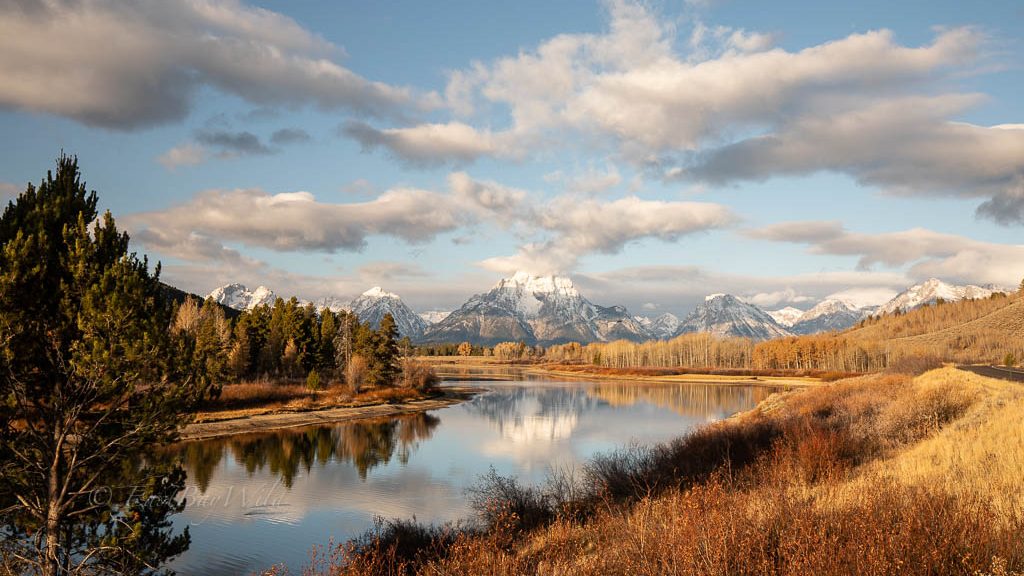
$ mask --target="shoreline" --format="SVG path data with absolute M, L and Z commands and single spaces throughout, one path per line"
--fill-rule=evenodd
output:
M 468 400 L 480 393 L 486 392 L 486 388 L 452 387 L 442 387 L 443 393 L 437 397 L 392 404 L 378 404 L 350 407 L 327 408 L 314 410 L 260 414 L 227 419 L 202 422 L 194 422 L 185 426 L 179 437 L 179 442 L 187 442 L 224 437 L 234 435 L 324 424 L 332 424 L 365 419 L 423 412 L 452 406 Z
M 525 368 L 524 374 L 584 380 L 605 380 L 663 384 L 709 384 L 729 386 L 801 387 L 809 387 L 824 383 L 819 378 L 803 377 L 771 376 L 738 376 L 699 374 L 665 375 L 666 376 L 604 374 L 595 372 L 577 371 L 562 371 L 543 368 Z

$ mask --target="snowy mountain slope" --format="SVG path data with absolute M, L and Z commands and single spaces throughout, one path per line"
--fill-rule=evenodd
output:
M 622 307 L 602 307 L 593 304 L 579 293 L 569 278 L 554 276 L 535 276 L 521 271 L 510 278 L 502 279 L 487 293 L 475 295 L 460 308 L 426 331 L 422 340 L 429 342 L 445 342 L 468 341 L 478 344 L 493 344 L 498 342 L 522 340 L 531 343 L 593 342 L 622 338 L 637 340 L 648 339 L 649 335 L 642 325 Z
M 350 306 L 349 302 L 333 296 L 328 296 L 312 301 L 317 311 L 327 308 L 336 314 L 343 311 L 350 311 Z
M 431 325 L 436 324 L 445 319 L 451 312 L 450 310 L 428 310 L 430 311 L 420 312 L 419 315 L 427 324 Z
M 922 283 L 909 288 L 878 308 L 874 315 L 880 315 L 894 312 L 898 310 L 907 311 L 928 304 L 934 303 L 940 298 L 946 301 L 956 301 L 966 299 L 975 299 L 986 298 L 997 292 L 1005 292 L 1006 290 L 995 286 L 957 285 L 946 283 L 934 277 Z
M 763 340 L 793 335 L 787 329 L 780 325 L 769 315 L 758 307 L 744 302 L 730 294 L 714 294 L 708 296 L 680 325 L 677 334 L 707 332 L 720 336 L 746 337 L 758 340 Z
M 803 311 L 791 306 L 786 306 L 788 307 L 772 311 L 766 311 L 767 314 L 780 325 L 784 327 L 792 327 L 800 318 L 805 313 Z
M 250 292 L 243 284 L 231 283 L 213 290 L 207 297 L 223 305 L 240 311 L 252 309 L 262 304 L 273 305 L 277 297 L 270 289 L 264 286 L 260 286 Z
M 865 311 L 848 302 L 838 299 L 826 299 L 802 314 L 789 329 L 796 334 L 810 334 L 822 332 L 843 330 L 853 326 L 867 315 Z
M 368 322 L 375 328 L 379 327 L 381 321 L 386 314 L 391 314 L 395 321 L 400 335 L 415 338 L 421 335 L 428 326 L 427 322 L 405 304 L 397 294 L 384 291 L 381 287 L 373 287 L 352 301 L 349 305 L 349 310 L 356 315 L 362 322 Z
M 681 323 L 680 319 L 672 313 L 666 313 L 652 319 L 652 318 L 641 316 L 634 317 L 640 324 L 652 337 L 663 340 L 672 338 L 677 332 Z

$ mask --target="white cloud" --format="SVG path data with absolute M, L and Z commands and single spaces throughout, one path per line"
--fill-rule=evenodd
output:
M 168 150 L 157 158 L 157 161 L 166 168 L 170 170 L 183 166 L 191 166 L 203 163 L 207 158 L 207 151 L 203 146 L 193 143 L 184 143 Z
M 525 218 L 526 192 L 487 181 L 476 181 L 463 173 L 452 173 L 449 178 L 449 191 L 444 193 L 412 188 L 391 188 L 369 201 L 341 203 L 320 202 L 309 191 L 272 193 L 257 189 L 211 190 L 200 193 L 183 203 L 162 210 L 130 215 L 123 219 L 138 240 L 163 254 L 189 260 L 227 259 L 217 248 L 228 242 L 283 251 L 361 251 L 370 236 L 389 236 L 411 243 L 426 242 L 441 234 L 484 221 L 506 226 Z
M 720 204 L 693 202 L 644 200 L 634 196 L 608 201 L 566 195 L 557 197 L 535 211 L 535 226 L 542 231 L 550 234 L 551 238 L 542 242 L 531 242 L 523 245 L 516 255 L 490 258 L 480 263 L 486 268 L 506 273 L 518 270 L 525 270 L 537 273 L 561 273 L 573 269 L 580 258 L 593 253 L 617 254 L 629 243 L 650 238 L 673 242 L 684 236 L 729 226 L 737 219 L 730 210 Z
M 379 116 L 398 116 L 405 108 L 429 105 L 430 97 L 414 95 L 410 90 L 368 80 L 337 63 L 341 49 L 301 27 L 291 18 L 235 0 L 171 0 L 141 3 L 100 0 L 85 2 L 45 0 L 32 8 L 9 4 L 0 14 L 0 106 L 65 116 L 90 125 L 124 130 L 155 125 L 186 117 L 197 88 L 208 87 L 236 96 L 259 106 L 314 105 L 327 110 L 339 109 Z
M 917 280 L 933 277 L 962 282 L 979 283 L 991 283 L 1006 286 L 1016 286 L 1024 275 L 1024 245 L 1003 244 L 980 241 L 958 235 L 942 233 L 923 228 L 915 228 L 901 231 L 871 234 L 851 232 L 832 228 L 832 235 L 809 236 L 800 234 L 811 222 L 779 223 L 757 231 L 765 239 L 807 244 L 811 254 L 850 256 L 858 258 L 857 267 L 862 270 L 868 270 L 878 265 L 894 268 L 906 268 L 909 276 Z M 785 232 L 788 226 L 792 232 Z
M 584 170 L 568 175 L 559 170 L 543 176 L 546 182 L 563 185 L 567 191 L 574 193 L 589 194 L 599 194 L 610 190 L 622 184 L 623 178 L 615 164 L 608 164 L 602 169 L 590 164 Z
M 366 151 L 379 147 L 384 147 L 399 159 L 413 165 L 436 165 L 452 162 L 460 164 L 470 163 L 482 156 L 512 157 L 516 154 L 509 144 L 511 137 L 507 134 L 493 134 L 489 131 L 481 131 L 461 122 L 454 122 L 442 124 L 423 124 L 408 128 L 377 129 L 366 123 L 351 121 L 341 128 L 342 133 L 358 141 Z

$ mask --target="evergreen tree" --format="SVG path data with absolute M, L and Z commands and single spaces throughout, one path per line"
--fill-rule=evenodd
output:
M 50 172 L 37 188 L 30 185 L 0 216 L 0 512 L 0 558 L 17 563 L 8 572 L 54 575 L 80 570 L 95 573 L 144 573 L 188 548 L 188 532 L 173 536 L 167 516 L 183 508 L 176 498 L 184 483 L 184 473 L 176 467 L 144 463 L 143 456 L 153 445 L 172 441 L 195 403 L 208 392 L 208 382 L 192 373 L 190 363 L 178 356 L 183 347 L 169 331 L 172 309 L 158 279 L 159 267 L 150 275 L 147 261 L 128 252 L 128 235 L 118 231 L 109 212 L 99 219 L 96 192 L 87 192 L 80 178 L 76 157 L 60 156 L 55 174 Z
M 373 341 L 372 351 L 369 357 L 369 370 L 367 376 L 368 383 L 373 386 L 389 386 L 394 385 L 400 371 L 400 357 L 397 338 L 398 334 L 397 326 L 391 314 L 385 314 L 380 323 L 378 330 L 373 333 L 372 341 Z
M 336 366 L 336 360 L 337 352 L 335 346 L 335 341 L 337 329 L 336 326 L 335 315 L 330 309 L 324 308 L 320 314 L 320 332 L 318 356 L 318 365 L 320 370 L 329 378 L 334 373 Z

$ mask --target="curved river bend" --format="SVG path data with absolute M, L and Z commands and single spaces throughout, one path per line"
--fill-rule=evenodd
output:
M 749 409 L 773 392 L 774 388 L 691 383 L 682 384 L 527 380 L 510 382 L 480 381 L 459 383 L 490 389 L 466 403 L 430 412 L 383 419 L 262 432 L 183 444 L 178 452 L 188 473 L 186 510 L 174 519 L 177 529 L 188 525 L 193 540 L 189 550 L 169 566 L 180 574 L 243 575 L 283 562 L 297 573 L 305 563 L 312 545 L 349 539 L 372 527 L 375 516 L 437 522 L 468 517 L 465 490 L 492 467 L 501 475 L 515 475 L 527 483 L 541 483 L 553 467 L 577 467 L 594 455 L 633 443 L 652 444 L 679 436 L 691 427 Z

